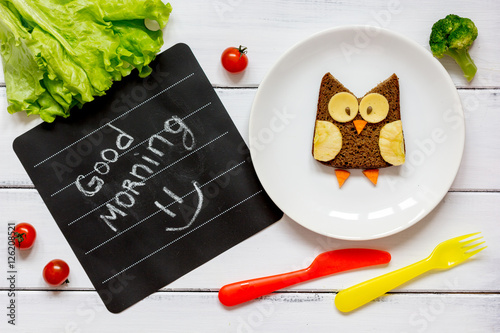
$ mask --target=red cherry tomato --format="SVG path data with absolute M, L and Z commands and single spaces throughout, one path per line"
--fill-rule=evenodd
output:
M 50 285 L 54 286 L 58 286 L 64 283 L 69 283 L 68 278 L 70 271 L 68 264 L 64 261 L 60 259 L 54 259 L 45 266 L 43 270 L 43 277 L 46 282 Z
M 22 250 L 31 248 L 33 245 L 36 238 L 36 230 L 31 224 L 27 223 L 20 223 L 15 226 L 14 230 L 11 236 L 13 237 L 15 246 Z
M 224 50 L 221 57 L 221 62 L 224 68 L 228 71 L 232 73 L 237 73 L 243 71 L 247 67 L 248 63 L 248 58 L 246 54 L 247 48 L 240 45 L 239 48 L 234 47 L 230 47 Z

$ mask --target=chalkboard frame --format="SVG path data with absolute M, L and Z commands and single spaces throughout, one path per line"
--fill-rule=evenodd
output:
M 72 112 L 69 118 L 41 124 L 14 140 L 13 148 L 55 220 L 109 311 L 118 313 L 279 220 L 283 214 L 265 193 L 254 171 L 248 148 L 189 47 L 181 42 L 158 55 L 151 65 L 153 73 L 145 78 L 139 78 L 136 72 L 115 83 L 106 94 Z

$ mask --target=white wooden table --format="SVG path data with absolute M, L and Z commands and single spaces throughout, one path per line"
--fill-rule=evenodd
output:
M 291 46 L 314 33 L 331 27 L 353 24 L 372 24 L 399 32 L 427 48 L 430 28 L 435 21 L 450 13 L 472 18 L 479 29 L 479 36 L 471 50 L 479 71 L 471 84 L 467 83 L 457 65 L 450 59 L 441 60 L 457 87 L 466 115 L 466 145 L 460 171 L 448 194 L 433 212 L 414 226 L 393 236 L 365 242 L 341 241 L 321 236 L 303 228 L 287 217 L 119 314 L 112 314 L 107 311 L 12 150 L 12 139 L 41 122 L 21 114 L 9 115 L 6 111 L 5 83 L 0 75 L 0 243 L 0 332 L 333 332 L 500 332 L 500 176 L 500 60 L 499 56 L 500 2 L 492 0 L 479 2 L 450 0 L 434 1 L 312 1 L 172 0 L 173 12 L 165 33 L 165 49 L 179 42 L 189 44 L 244 138 L 248 140 L 248 121 L 252 102 L 260 82 L 276 60 Z M 279 273 L 307 266 L 315 255 L 323 251 L 355 246 L 368 247 L 390 251 L 393 259 L 389 266 L 336 275 L 301 284 L 234 308 L 226 308 L 218 302 L 217 291 L 224 284 L 248 278 Z M 390 294 L 348 315 L 339 313 L 332 304 L 337 291 L 367 279 L 414 262 L 424 257 L 442 240 L 473 231 L 482 231 L 490 247 L 468 263 L 447 271 L 428 274 L 401 287 Z M 31 222 L 38 229 L 38 238 L 32 250 L 16 254 L 16 274 L 15 296 L 11 296 L 7 264 L 7 223 L 23 221 Z M 221 68 L 219 58 L 224 47 L 246 45 L 249 50 L 250 65 L 243 75 L 231 76 Z M 57 288 L 48 288 L 41 276 L 43 265 L 53 258 L 63 258 L 71 267 L 70 284 Z M 16 326 L 8 325 L 9 301 L 15 298 Z

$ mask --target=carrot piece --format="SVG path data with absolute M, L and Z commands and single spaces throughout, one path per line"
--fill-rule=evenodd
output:
M 367 123 L 367 121 L 363 120 L 354 120 L 353 122 L 358 134 L 360 134 L 363 129 Z
M 362 171 L 365 176 L 375 185 L 377 184 L 378 177 L 379 173 L 379 169 L 367 169 Z
M 344 183 L 350 175 L 350 172 L 346 170 L 342 169 L 335 169 L 335 173 L 339 184 L 339 188 L 341 188 L 342 187 Z

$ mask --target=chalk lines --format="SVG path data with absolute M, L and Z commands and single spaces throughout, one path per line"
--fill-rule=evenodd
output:
M 164 171 L 188 157 L 211 144 L 226 135 L 229 131 L 226 131 L 203 145 L 185 155 L 156 172 L 151 175 L 143 180 L 144 183 L 149 180 L 153 178 Z M 114 197 L 112 198 L 93 209 L 83 215 L 68 223 L 68 227 L 85 217 L 101 208 L 115 199 Z M 127 193 L 131 190 L 127 190 L 123 193 Z
M 90 132 L 86 135 L 77 140 L 53 154 L 43 160 L 39 162 L 33 166 L 35 168 L 39 166 L 49 160 L 53 157 L 57 155 L 88 137 L 99 131 L 110 124 L 119 119 L 152 100 L 174 87 L 184 81 L 193 76 L 194 76 L 194 72 L 181 79 L 154 95 L 142 102 L 127 111 L 110 121 Z
M 168 247 L 191 233 L 216 219 L 222 215 L 223 215 L 235 208 L 254 197 L 262 192 L 262 189 L 253 194 L 218 214 L 194 228 L 175 239 L 154 251 L 142 258 L 136 261 L 130 265 L 113 275 L 101 282 L 104 284 L 118 276 L 128 270 L 151 257 L 160 252 Z
M 200 111 L 207 107 L 211 105 L 211 102 L 209 102 L 204 105 L 193 111 L 187 115 L 180 119 L 183 121 L 188 118 Z
M 85 252 L 85 256 L 120 236 L 141 224 L 162 211 L 162 209 L 159 209 L 154 212 L 141 220 L 132 225 L 103 242 L 91 249 Z M 230 172 L 245 163 L 245 161 L 243 161 L 228 169 L 215 177 L 204 183 L 198 187 L 200 189 Z M 195 189 L 180 197 L 180 199 L 184 199 L 197 191 L 196 187 Z M 164 207 L 167 208 L 171 206 L 177 202 L 174 201 Z M 172 231 L 177 231 L 175 230 L 169 230 Z
M 127 150 L 126 150 L 118 155 L 117 158 L 118 159 L 125 155 L 134 150 L 138 147 L 143 145 L 148 142 L 149 138 L 146 139 L 133 146 Z M 200 111 L 211 105 L 211 102 L 208 102 L 208 103 L 198 108 L 182 118 L 180 119 L 183 121 L 188 118 Z M 51 194 L 51 198 L 58 194 L 70 187 L 76 184 L 76 180 Z M 91 175 L 97 171 L 93 168 L 91 171 L 84 175 L 81 179 L 83 179 Z M 165 129 L 163 129 L 153 135 L 158 135 L 165 131 Z M 108 165 L 112 162 L 103 162 L 103 164 Z

